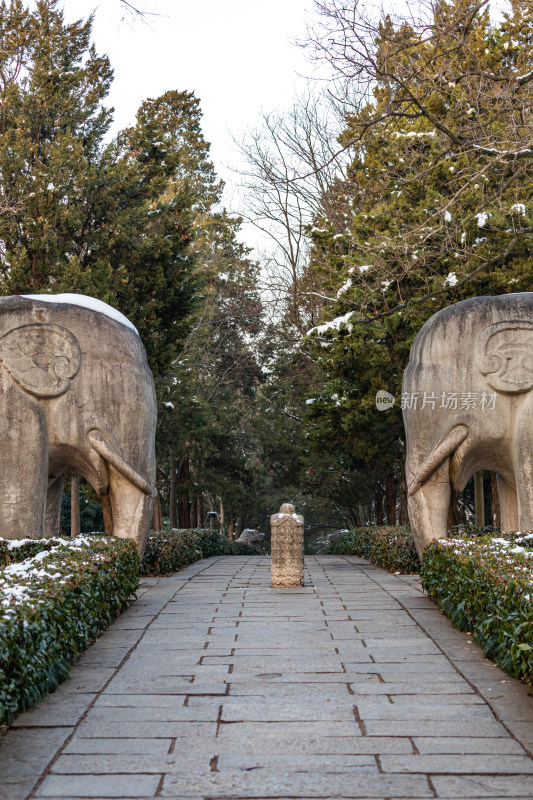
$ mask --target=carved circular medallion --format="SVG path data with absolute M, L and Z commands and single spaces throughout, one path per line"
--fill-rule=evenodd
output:
M 497 391 L 511 393 L 518 393 L 525 392 L 533 388 L 533 322 L 521 320 L 508 320 L 488 325 L 479 335 L 476 350 L 476 355 L 479 371 L 487 377 L 488 386 Z
M 71 379 L 77 375 L 81 364 L 81 351 L 77 340 L 73 333 L 64 327 L 56 325 L 35 323 L 13 329 L 0 338 L 0 361 L 11 376 L 24 390 L 38 397 L 48 398 L 60 396 L 69 389 Z

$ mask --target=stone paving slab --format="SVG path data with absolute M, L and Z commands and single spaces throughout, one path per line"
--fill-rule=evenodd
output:
M 458 755 L 475 754 L 482 754 L 486 757 L 492 754 L 496 755 L 513 754 L 523 754 L 524 750 L 521 744 L 515 739 L 508 736 L 494 738 L 462 737 L 439 737 L 415 737 L 412 741 L 418 754 L 454 754 Z
M 89 756 L 95 754 L 104 756 L 125 755 L 133 756 L 158 755 L 167 756 L 173 740 L 169 738 L 118 738 L 108 739 L 101 737 L 97 739 L 87 739 L 75 736 L 62 748 L 59 760 L 69 754 L 79 754 Z
M 90 649 L 65 683 L 36 709 L 19 716 L 0 744 L 0 800 L 91 800 L 169 798 L 173 800 L 344 800 L 384 800 L 510 798 L 533 800 L 533 700 L 525 686 L 509 678 L 486 659 L 467 634 L 456 631 L 423 593 L 415 576 L 393 576 L 355 557 L 318 556 L 306 558 L 306 586 L 294 590 L 270 588 L 270 560 L 264 557 L 212 558 L 192 566 L 172 577 L 143 581 L 137 600 Z
M 351 798 L 381 798 L 389 796 L 394 792 L 397 797 L 434 798 L 434 793 L 425 775 L 393 776 L 370 774 L 365 771 L 357 772 L 357 778 L 348 772 L 329 771 L 278 773 L 272 767 L 249 771 L 230 771 L 206 773 L 202 775 L 166 775 L 160 797 L 174 798 L 200 794 L 210 798 L 219 794 L 225 797 L 248 798 L 279 798 L 280 794 L 293 798 L 312 798 L 324 796 L 336 797 L 331 792 L 334 784 L 334 791 Z

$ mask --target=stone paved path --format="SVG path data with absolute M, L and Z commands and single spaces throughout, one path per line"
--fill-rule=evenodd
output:
M 201 562 L 170 578 L 145 581 L 137 602 L 90 648 L 65 684 L 35 710 L 21 716 L 0 745 L 0 799 L 53 798 L 233 798 L 361 798 L 388 800 L 416 798 L 533 798 L 533 701 L 524 687 L 488 662 L 466 634 L 455 631 L 422 593 L 415 578 L 395 577 L 354 557 L 319 556 L 306 559 L 306 587 L 293 590 L 271 590 L 268 558 L 225 557 Z

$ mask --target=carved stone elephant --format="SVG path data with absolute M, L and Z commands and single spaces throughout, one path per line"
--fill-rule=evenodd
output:
M 19 296 L 0 298 L 0 460 L 1 478 L 0 501 L 0 536 L 7 538 L 35 538 L 57 534 L 65 472 L 76 472 L 83 476 L 101 496 L 110 500 L 113 532 L 116 536 L 133 539 L 139 551 L 143 552 L 150 524 L 154 495 L 156 402 L 154 384 L 141 340 L 129 321 L 109 306 L 79 295 L 71 299 L 88 307 L 61 301 L 62 296 L 43 295 L 30 298 Z
M 470 477 L 479 470 L 496 471 L 503 530 L 533 531 L 533 292 L 492 297 L 480 297 L 462 301 L 435 314 L 422 328 L 414 341 L 403 381 L 402 401 L 407 447 L 406 470 L 409 515 L 417 549 L 420 555 L 431 540 L 446 537 L 451 483 L 458 492 L 463 490 Z

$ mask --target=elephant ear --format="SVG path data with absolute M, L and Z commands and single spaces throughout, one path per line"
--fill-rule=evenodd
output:
M 523 393 L 533 388 L 533 322 L 521 320 L 510 320 L 502 322 L 494 323 L 486 327 L 479 336 L 476 349 L 476 355 L 478 367 L 481 373 L 487 376 L 488 385 L 496 391 L 508 393 Z
M 36 323 L 13 329 L 0 338 L 0 361 L 11 376 L 24 390 L 38 397 L 45 398 L 59 397 L 69 389 L 71 380 L 78 373 L 81 363 L 81 353 L 77 339 L 69 330 L 61 326 Z

